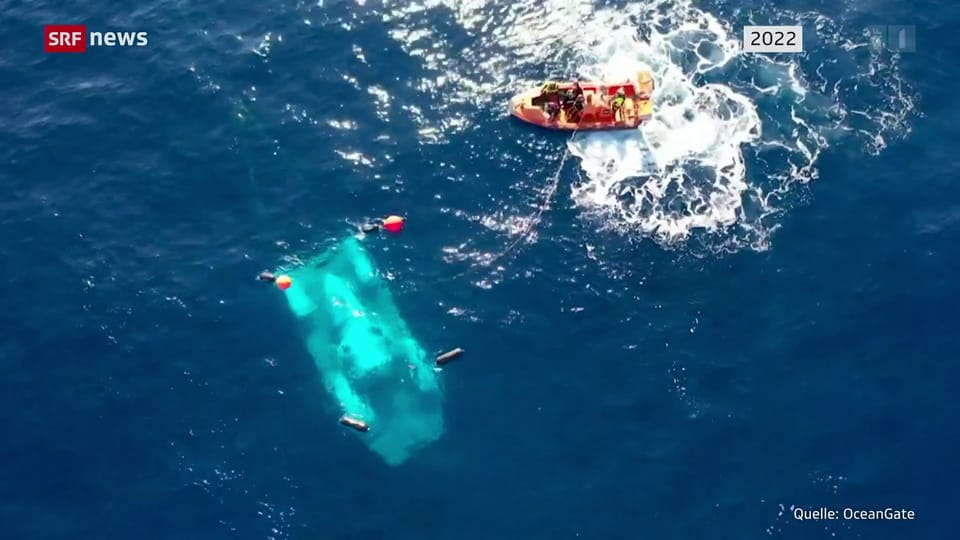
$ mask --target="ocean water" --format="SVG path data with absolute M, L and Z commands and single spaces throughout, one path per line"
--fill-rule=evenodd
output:
M 779 538 L 946 539 L 955 537 L 959 369 L 956 364 L 960 213 L 955 96 L 960 49 L 950 38 L 960 20 L 956 3 L 859 1 L 695 2 L 479 1 L 153 2 L 5 2 L 0 3 L 5 44 L 0 53 L 3 304 L 0 350 L 0 530 L 10 539 L 492 539 Z M 442 370 L 444 433 L 400 465 L 389 465 L 342 425 L 280 292 L 253 276 L 322 251 L 369 219 L 395 213 L 408 217 L 404 233 L 363 238 L 413 333 L 431 353 L 459 346 L 468 353 Z M 504 114 L 508 96 L 547 77 L 620 79 L 650 68 L 658 84 L 655 119 L 635 133 L 568 135 L 521 126 Z M 86 24 L 88 29 L 148 31 L 149 45 L 138 49 L 91 49 L 84 55 L 44 55 L 41 40 L 46 24 Z M 743 24 L 803 24 L 805 54 L 745 55 L 738 46 Z M 796 520 L 794 508 L 912 509 L 912 521 Z M 895 53 L 870 46 L 869 26 L 916 25 L 916 52 Z

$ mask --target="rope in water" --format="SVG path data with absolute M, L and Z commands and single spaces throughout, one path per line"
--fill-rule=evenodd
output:
M 577 134 L 579 127 L 576 127 L 565 144 L 565 149 L 555 173 L 550 178 L 550 183 L 536 211 L 526 226 L 520 233 L 507 247 L 496 254 L 490 259 L 481 263 L 481 266 L 487 267 L 491 266 L 499 260 L 513 252 L 520 244 L 528 238 L 541 221 L 545 211 L 549 208 L 550 202 L 558 190 L 562 171 L 568 158 L 572 155 L 570 148 L 570 144 Z M 452 280 L 464 276 L 472 271 L 477 267 L 472 267 L 440 281 Z
M 540 222 L 559 186 L 560 176 L 566 161 L 571 155 L 569 144 L 573 141 L 576 134 L 576 128 L 566 143 L 565 151 L 555 172 L 551 178 L 551 183 L 533 217 L 513 242 L 487 262 L 486 265 L 490 265 L 513 251 L 521 242 L 525 240 Z

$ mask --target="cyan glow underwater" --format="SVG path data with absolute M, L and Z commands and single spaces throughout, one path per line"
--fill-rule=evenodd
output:
M 390 466 L 402 463 L 418 448 L 439 438 L 443 431 L 442 404 L 443 398 L 432 360 L 411 333 L 399 313 L 385 280 L 379 276 L 373 262 L 357 238 L 349 237 L 323 254 L 308 261 L 302 266 L 284 271 L 292 277 L 292 285 L 284 293 L 289 306 L 300 322 L 307 349 L 315 362 L 326 389 L 347 415 L 369 424 L 369 431 L 357 435 Z

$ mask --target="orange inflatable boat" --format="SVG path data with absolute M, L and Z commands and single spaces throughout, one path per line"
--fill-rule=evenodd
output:
M 647 72 L 639 72 L 635 80 L 629 80 L 616 83 L 596 82 L 579 82 L 584 94 L 584 107 L 578 118 L 573 108 L 563 108 L 557 118 L 551 119 L 545 109 L 546 104 L 551 98 L 542 95 L 539 89 L 534 89 L 515 95 L 510 102 L 511 114 L 522 121 L 549 129 L 564 130 L 604 130 L 635 129 L 652 117 L 652 94 L 655 85 L 651 74 Z M 609 104 L 620 89 L 624 90 L 625 100 L 621 109 L 615 112 Z M 559 83 L 560 94 L 573 88 L 574 82 Z

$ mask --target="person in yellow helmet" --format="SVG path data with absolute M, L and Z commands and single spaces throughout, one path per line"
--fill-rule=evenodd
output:
M 546 103 L 553 103 L 560 104 L 560 88 L 558 83 L 554 81 L 546 81 L 543 85 L 538 96 L 532 99 L 532 104 L 535 106 L 545 107 Z
M 615 116 L 618 115 L 622 117 L 623 114 L 622 111 L 626 98 L 624 89 L 622 88 L 617 90 L 615 97 L 611 101 L 610 106 L 613 111 Z
M 611 102 L 611 108 L 616 111 L 622 108 L 625 103 L 626 98 L 624 89 L 620 88 Z
M 541 95 L 548 95 L 557 94 L 559 91 L 559 84 L 554 81 L 547 81 L 541 88 Z

